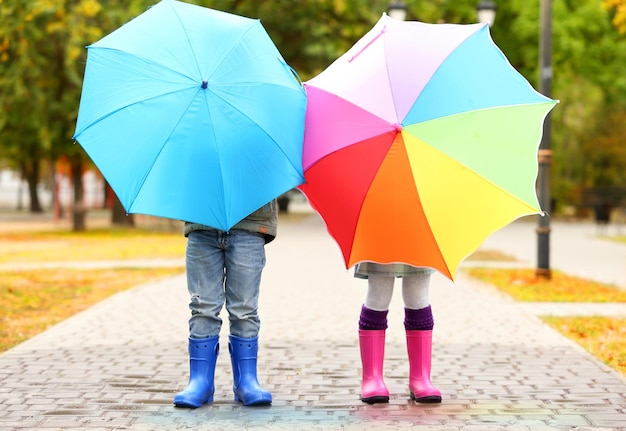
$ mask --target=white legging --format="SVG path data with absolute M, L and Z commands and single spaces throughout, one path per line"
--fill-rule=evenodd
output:
M 372 310 L 381 311 L 388 310 L 392 299 L 395 277 L 386 275 L 374 274 L 368 275 L 368 288 L 364 306 Z M 419 275 L 402 276 L 402 294 L 405 307 L 411 309 L 421 309 L 430 305 L 429 298 L 429 283 L 431 274 L 417 274 Z

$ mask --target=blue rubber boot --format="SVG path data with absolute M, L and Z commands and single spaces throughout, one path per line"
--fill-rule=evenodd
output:
M 212 402 L 215 388 L 214 385 L 214 378 L 217 358 L 219 351 L 219 336 L 208 337 L 210 338 L 198 339 L 189 338 L 190 374 L 190 379 L 185 389 L 174 396 L 174 404 L 176 407 L 197 408 L 208 402 Z
M 252 338 L 242 338 L 231 335 L 229 337 L 229 347 L 233 372 L 233 389 L 235 397 L 235 401 L 241 402 L 246 406 L 271 404 L 272 400 L 271 393 L 262 389 L 258 381 L 257 376 L 258 337 Z

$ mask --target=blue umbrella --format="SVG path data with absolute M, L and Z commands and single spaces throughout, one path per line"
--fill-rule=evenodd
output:
M 111 186 L 128 213 L 138 213 L 201 223 L 227 230 L 247 215 L 286 191 L 302 183 L 302 149 L 306 96 L 301 83 L 282 57 L 259 21 L 173 0 L 163 0 L 115 31 L 88 47 L 87 61 L 74 140 L 80 143 Z

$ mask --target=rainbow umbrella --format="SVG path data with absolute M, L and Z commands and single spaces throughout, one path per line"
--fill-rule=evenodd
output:
M 489 235 L 521 216 L 541 213 L 536 194 L 537 154 L 544 118 L 557 102 L 541 95 L 513 68 L 492 40 L 485 24 L 461 25 L 397 21 L 384 14 L 378 23 L 348 51 L 319 75 L 304 84 L 308 98 L 303 155 L 305 182 L 300 188 L 324 220 L 330 233 L 339 244 L 347 268 L 363 260 L 384 263 L 401 263 L 434 268 L 452 280 L 461 261 L 478 247 Z

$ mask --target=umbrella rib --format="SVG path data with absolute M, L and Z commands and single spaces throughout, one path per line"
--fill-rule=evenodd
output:
M 216 146 L 217 158 L 218 163 L 220 172 L 219 178 L 222 183 L 218 189 L 222 192 L 222 202 L 226 203 L 226 191 L 224 188 L 222 178 L 223 180 L 223 171 L 220 154 L 219 153 L 219 148 L 220 147 Z M 207 112 L 209 124 L 213 124 L 211 111 L 207 103 Z M 213 141 L 217 143 L 217 137 L 215 134 L 215 128 L 211 128 L 211 132 L 213 136 Z M 212 92 L 216 98 L 220 96 Z M 225 100 L 224 98 L 220 97 L 220 99 Z M 206 101 L 206 96 L 205 99 Z
M 428 145 L 435 151 L 441 154 L 446 158 L 452 161 L 468 172 L 472 175 L 492 185 L 492 186 L 508 196 L 513 200 L 532 210 L 528 215 L 533 214 L 537 214 L 536 209 L 531 206 L 526 202 L 518 197 L 488 178 L 483 175 L 479 174 L 476 170 L 472 169 L 465 164 L 455 159 L 450 157 L 440 150 L 432 146 L 425 140 L 423 141 Z M 545 212 L 540 209 L 539 208 L 539 213 L 542 214 Z
M 221 58 L 219 63 L 214 63 L 215 67 L 214 70 L 219 70 L 220 65 L 224 63 L 225 60 L 234 49 L 234 48 L 238 46 L 243 38 L 252 28 L 255 24 L 261 22 L 258 20 L 250 19 L 251 22 L 246 31 L 242 32 L 238 40 L 231 44 L 231 49 Z M 198 63 L 196 54 L 193 48 L 191 41 L 187 32 L 184 32 L 189 48 L 193 54 L 193 57 L 199 76 L 202 76 L 202 71 Z M 185 26 L 180 16 L 173 7 L 173 9 L 176 17 L 178 21 L 184 30 Z M 203 77 L 202 86 L 206 85 L 206 81 L 208 80 L 208 77 Z
M 190 39 L 188 34 L 185 30 L 185 26 L 179 14 L 176 9 L 172 6 L 171 8 L 174 14 L 182 29 L 188 44 L 189 48 L 193 54 L 192 56 L 194 60 L 195 65 L 198 72 L 199 76 L 203 76 L 199 66 L 196 55 L 194 51 L 193 46 Z
M 152 97 L 136 100 L 119 107 L 100 116 L 95 119 L 86 127 L 81 130 L 77 130 L 72 138 L 80 142 L 80 140 L 76 138 L 86 130 L 92 127 L 103 120 L 121 111 L 125 110 L 131 106 L 148 101 L 156 99 L 172 94 L 179 93 L 181 90 L 176 90 L 167 92 L 156 95 Z
M 195 95 L 190 100 L 185 109 L 181 110 L 182 114 L 180 114 L 176 123 L 172 128 L 167 138 L 163 140 L 163 144 L 155 156 L 153 162 L 149 164 L 150 168 L 146 172 L 141 180 L 139 185 L 138 190 L 142 189 L 145 182 L 156 163 L 156 160 L 158 160 L 165 147 L 169 142 L 169 139 L 172 135 L 174 131 L 180 123 L 182 118 L 184 117 L 184 113 L 188 110 L 194 99 Z M 134 198 L 129 207 L 129 211 L 130 213 L 135 200 Z M 196 92 L 196 95 L 200 90 L 199 88 Z
M 215 62 L 214 65 L 215 65 L 214 70 L 219 70 L 221 65 L 225 62 L 228 57 L 234 50 L 234 48 L 240 45 L 241 41 L 248 32 L 250 32 L 255 24 L 260 24 L 260 20 L 251 20 L 251 23 L 246 30 L 246 31 L 241 33 L 237 41 L 233 42 L 231 45 L 231 49 L 223 55 L 219 62 Z M 209 79 L 207 77 L 203 79 Z M 250 83 L 257 84 L 252 82 Z M 242 84 L 244 83 L 240 83 L 240 85 Z M 194 57 L 195 59 L 195 54 Z
M 252 123 L 258 126 L 260 130 L 262 130 L 266 136 L 268 136 L 272 141 L 276 143 L 282 154 L 286 156 L 293 168 L 297 171 L 301 171 L 302 167 L 297 166 L 293 164 L 288 156 L 283 149 L 271 134 L 270 134 L 248 115 L 243 111 L 237 108 L 236 106 L 229 102 L 229 100 L 220 96 L 216 93 L 213 93 L 215 97 L 219 97 L 224 103 L 230 106 L 237 112 L 241 114 L 241 116 L 247 119 Z M 266 86 L 275 85 L 274 84 L 267 84 L 263 84 Z M 283 85 L 278 85 L 281 87 L 290 88 Z M 254 86 L 259 84 L 253 83 Z
M 505 108 L 520 107 L 525 106 L 546 104 L 552 102 L 549 100 L 534 101 L 536 102 L 501 104 L 503 105 L 493 105 L 472 109 L 468 109 L 463 111 L 455 112 L 419 121 L 418 124 L 426 123 L 430 121 L 434 121 L 446 118 L 449 118 L 475 112 L 486 111 Z

